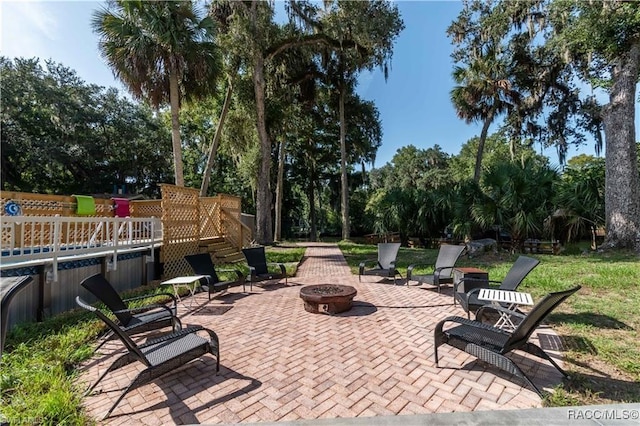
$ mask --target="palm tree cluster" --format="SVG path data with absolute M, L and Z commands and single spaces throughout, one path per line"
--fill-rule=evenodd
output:
M 450 156 L 437 147 L 424 150 L 409 146 L 399 150 L 390 163 L 379 169 L 372 170 L 364 220 L 374 232 L 399 231 L 403 241 L 420 240 L 426 245 L 434 244 L 443 238 L 462 240 L 481 238 L 493 238 L 507 241 L 513 250 L 521 250 L 526 239 L 542 239 L 559 240 L 563 243 L 589 238 L 593 229 L 604 226 L 604 160 L 586 155 L 572 158 L 562 172 L 550 166 L 546 157 L 537 154 L 529 147 L 518 145 L 513 153 L 517 160 L 511 160 L 509 153 L 512 148 L 505 134 L 501 132 L 489 136 L 486 141 L 482 176 L 479 182 L 475 182 L 474 175 L 479 138 L 473 138 L 464 145 L 458 155 Z

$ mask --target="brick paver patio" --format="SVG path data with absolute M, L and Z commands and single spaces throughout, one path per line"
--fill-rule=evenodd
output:
M 289 286 L 275 282 L 261 287 L 254 286 L 251 293 L 242 293 L 242 287 L 235 287 L 227 294 L 208 302 L 206 293 L 198 293 L 193 312 L 181 307 L 180 316 L 184 324 L 198 324 L 216 331 L 221 341 L 221 372 L 214 376 L 215 361 L 209 354 L 175 372 L 128 394 L 103 424 L 228 424 L 250 422 L 431 413 L 540 407 L 542 400 L 519 380 L 446 345 L 442 347 L 440 368 L 436 367 L 433 358 L 433 328 L 438 321 L 450 315 L 466 316 L 459 306 L 453 306 L 451 294 L 413 286 L 393 285 L 372 277 L 364 277 L 362 284 L 350 271 L 336 244 L 308 243 L 305 257 L 295 277 L 289 279 Z M 352 310 L 333 316 L 312 314 L 305 311 L 298 293 L 302 285 L 327 283 L 353 285 L 358 291 Z M 90 416 L 100 419 L 141 367 L 133 365 L 109 374 L 84 402 Z M 513 358 L 540 388 L 549 387 L 560 382 L 562 376 L 546 362 L 517 355 Z M 123 348 L 118 341 L 107 343 L 85 368 L 80 379 L 88 383 L 93 382 Z M 553 337 L 552 330 L 541 328 L 533 339 Z

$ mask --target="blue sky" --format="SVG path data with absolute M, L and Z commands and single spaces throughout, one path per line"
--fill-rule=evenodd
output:
M 424 150 L 438 143 L 446 153 L 456 155 L 463 144 L 480 132 L 480 124 L 467 124 L 457 118 L 448 95 L 453 85 L 451 74 L 453 65 L 450 56 L 452 46 L 444 31 L 463 7 L 459 1 L 398 1 L 398 6 L 406 27 L 396 42 L 389 78 L 386 83 L 381 71 L 360 75 L 358 91 L 363 98 L 374 101 L 379 110 L 383 128 L 383 141 L 376 160 L 376 166 L 380 167 L 391 160 L 397 149 L 411 144 Z M 101 58 L 97 49 L 97 38 L 90 28 L 91 14 L 104 3 L 99 2 L 81 1 L 4 1 L 0 2 L 1 26 L 0 53 L 10 58 L 19 57 L 51 59 L 73 69 L 87 82 L 123 90 Z M 593 143 L 578 148 L 571 148 L 568 157 L 581 153 L 594 154 Z M 554 149 L 544 151 L 555 165 L 558 161 Z M 640 129 L 640 112 L 636 116 L 636 129 Z

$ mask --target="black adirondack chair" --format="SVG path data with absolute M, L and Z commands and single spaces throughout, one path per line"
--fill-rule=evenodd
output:
M 441 284 L 449 284 L 453 283 L 453 269 L 458 259 L 466 247 L 463 245 L 442 245 L 439 250 L 435 264 L 430 264 L 420 263 L 409 265 L 407 272 L 407 286 L 411 280 L 416 281 L 421 284 L 429 284 L 437 287 L 439 293 Z M 414 274 L 413 271 L 416 267 L 423 267 L 425 266 L 431 267 L 432 272 L 428 274 Z
M 396 268 L 396 259 L 400 247 L 400 243 L 378 243 L 378 255 L 377 259 L 369 259 L 364 261 L 359 264 L 359 281 L 361 281 L 361 276 L 372 275 L 379 276 L 388 279 L 393 279 L 395 285 L 396 281 L 396 275 L 402 277 L 400 273 Z M 367 269 L 367 265 L 373 265 L 371 268 Z
M 525 278 L 540 262 L 539 260 L 524 256 L 519 256 L 510 269 L 502 282 L 493 280 L 486 281 L 481 281 L 471 278 L 461 280 L 454 289 L 454 306 L 458 301 L 467 314 L 470 319 L 470 311 L 474 312 L 486 303 L 479 300 L 478 295 L 481 288 L 486 288 L 495 287 L 500 290 L 515 291 Z M 457 290 L 464 285 L 469 291 L 465 292 Z
M 201 279 L 201 287 L 208 291 L 209 300 L 211 300 L 212 293 L 223 291 L 234 285 L 242 284 L 243 288 L 243 291 L 246 291 L 244 274 L 240 271 L 235 269 L 231 270 L 224 269 L 220 269 L 219 272 L 232 271 L 237 275 L 238 279 L 237 281 L 220 281 L 216 271 L 216 269 L 211 257 L 208 253 L 200 253 L 197 254 L 185 256 L 185 260 L 189 263 L 195 275 L 206 275 L 206 277 Z
M 438 367 L 438 347 L 445 344 L 455 347 L 501 369 L 521 378 L 541 396 L 541 392 L 524 373 L 507 355 L 514 350 L 521 350 L 548 361 L 566 377 L 568 376 L 547 353 L 536 345 L 528 341 L 531 335 L 549 313 L 570 296 L 582 287 L 577 286 L 568 290 L 548 294 L 535 305 L 527 315 L 512 311 L 500 306 L 486 305 L 478 310 L 477 319 L 481 319 L 487 312 L 494 311 L 517 317 L 520 322 L 514 331 L 510 333 L 494 326 L 475 320 L 454 316 L 446 318 L 437 324 L 434 333 L 434 357 Z M 454 327 L 443 329 L 446 323 L 454 323 Z
M 149 295 L 130 298 L 123 300 L 108 280 L 99 273 L 82 280 L 81 286 L 90 292 L 108 308 L 118 319 L 120 328 L 129 335 L 137 334 L 170 326 L 176 331 L 182 327 L 181 321 L 177 317 L 177 301 L 174 295 L 170 293 L 159 293 L 152 296 L 154 297 L 160 295 L 170 297 L 173 302 L 172 307 L 157 303 L 135 308 L 129 308 L 128 303 L 138 300 L 149 299 Z M 114 334 L 109 332 L 99 347 L 107 341 L 115 338 Z
M 146 384 L 167 373 L 172 372 L 191 361 L 196 359 L 207 353 L 212 354 L 216 359 L 216 374 L 219 370 L 219 340 L 215 332 L 199 326 L 192 326 L 157 338 L 138 345 L 117 325 L 99 310 L 85 302 L 78 295 L 75 302 L 81 307 L 96 314 L 112 331 L 122 342 L 127 347 L 127 352 L 118 357 L 102 374 L 98 379 L 86 392 L 90 393 L 101 380 L 110 372 L 135 362 L 140 362 L 145 366 L 124 390 L 103 418 L 108 418 L 127 393 Z M 208 333 L 208 339 L 201 336 L 197 332 L 204 332 Z
M 281 263 L 267 263 L 265 249 L 262 245 L 257 247 L 251 247 L 243 248 L 242 251 L 246 259 L 250 271 L 248 277 L 247 277 L 250 283 L 263 281 L 265 280 L 280 279 L 285 278 L 285 284 L 288 284 L 288 279 L 285 265 Z M 278 267 L 280 271 L 274 272 L 273 270 L 274 265 Z M 273 268 L 270 272 L 269 267 Z

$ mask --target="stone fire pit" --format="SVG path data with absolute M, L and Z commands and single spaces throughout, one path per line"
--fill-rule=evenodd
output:
M 300 297 L 303 298 L 305 310 L 312 313 L 322 313 L 335 314 L 347 311 L 352 308 L 352 299 L 356 296 L 357 292 L 354 287 L 341 285 L 327 284 L 313 285 L 302 287 L 300 291 Z

